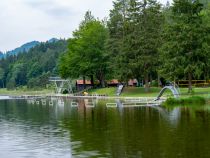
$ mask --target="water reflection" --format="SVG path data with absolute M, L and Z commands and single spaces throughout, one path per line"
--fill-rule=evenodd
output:
M 164 108 L 156 106 L 152 107 L 145 106 L 133 107 L 122 107 L 123 100 L 101 100 L 91 99 L 87 100 L 77 99 L 50 98 L 50 100 L 45 100 L 47 104 L 43 104 L 44 100 L 38 99 L 40 103 L 33 102 L 22 100 L 8 100 L 0 101 L 0 157 L 93 157 L 141 157 L 145 158 L 150 157 L 161 158 L 190 157 L 194 158 L 201 157 L 210 157 L 210 145 L 209 141 L 210 135 L 209 126 L 210 128 L 210 115 L 208 106 L 187 108 L 186 107 Z M 117 103 L 117 107 L 107 108 L 106 103 Z M 76 106 L 72 106 L 72 102 L 77 103 Z
M 64 157 L 71 157 L 71 150 L 69 140 L 69 132 L 62 128 L 58 128 L 59 126 L 59 121 L 55 120 L 53 113 L 50 113 L 51 109 L 49 107 L 45 107 L 41 105 L 27 105 L 25 101 L 16 101 L 13 100 L 9 101 L 1 101 L 0 104 L 0 151 L 1 157 L 58 157 L 61 155 Z

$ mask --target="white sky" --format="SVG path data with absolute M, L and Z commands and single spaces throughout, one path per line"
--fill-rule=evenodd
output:
M 0 51 L 4 52 L 15 48 L 20 46 L 25 43 L 35 40 L 40 41 L 45 41 L 53 37 L 58 38 L 67 38 L 71 37 L 71 33 L 77 28 L 81 20 L 83 20 L 84 15 L 87 10 L 90 10 L 94 16 L 103 19 L 104 17 L 108 17 L 110 8 L 112 10 L 112 0 L 1 0 L 0 5 Z M 166 3 L 167 0 L 158 0 L 162 3 Z

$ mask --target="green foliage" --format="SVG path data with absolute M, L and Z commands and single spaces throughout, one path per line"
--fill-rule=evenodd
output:
M 108 67 L 107 62 L 109 58 L 107 54 L 107 51 L 105 46 L 107 38 L 108 38 L 108 31 L 106 28 L 104 23 L 100 21 L 95 19 L 91 14 L 90 12 L 87 12 L 84 21 L 82 21 L 79 27 L 79 29 L 73 32 L 73 38 L 68 40 L 68 51 L 60 58 L 59 71 L 62 77 L 66 78 L 68 77 L 73 78 L 77 78 L 80 76 L 95 76 L 102 84 L 104 82 L 105 76 L 108 70 Z
M 32 48 L 41 43 L 37 41 L 33 41 L 28 43 L 27 43 L 23 45 L 22 46 L 15 49 L 11 51 L 8 51 L 6 54 L 6 56 L 15 55 L 17 55 L 22 52 L 22 53 L 25 52 L 26 53 L 27 52 Z
M 67 46 L 67 44 L 65 40 L 58 40 L 60 41 L 42 43 L 32 48 L 27 52 L 23 52 L 16 55 L 7 56 L 7 58 L 3 59 L 1 59 L 0 66 L 1 73 L 0 80 L 2 82 L 0 85 L 1 87 L 5 87 L 5 86 L 9 89 L 14 89 L 17 87 L 26 85 L 30 88 L 41 87 L 45 87 L 48 82 L 49 75 L 50 76 L 58 75 L 57 66 L 59 56 L 66 50 Z M 3 77 L 2 75 L 3 72 Z
M 48 73 L 45 73 L 35 78 L 31 78 L 28 82 L 27 87 L 32 89 L 33 88 L 46 87 L 46 85 L 48 82 L 50 75 L 49 71 Z
M 163 106 L 170 106 L 185 105 L 193 105 L 191 104 L 196 105 L 204 105 L 206 102 L 205 98 L 204 98 L 200 96 L 191 96 L 193 97 L 183 98 L 178 99 L 174 98 L 168 98 L 163 104 Z
M 192 85 L 191 80 L 194 78 L 199 78 L 203 76 L 207 76 L 207 74 L 203 74 L 208 71 L 209 66 L 210 52 L 210 48 L 209 44 L 210 40 L 209 32 L 210 34 L 210 29 L 204 22 L 201 15 L 201 12 L 203 8 L 201 3 L 199 1 L 175 0 L 172 9 L 172 17 L 171 15 L 172 22 L 166 24 L 164 29 L 163 38 L 164 42 L 160 49 L 160 58 L 162 62 L 162 66 L 160 67 L 160 71 L 161 75 L 169 79 L 178 79 L 185 76 L 189 81 L 189 90 L 192 90 Z
M 90 94 L 94 94 L 92 95 L 96 94 L 103 95 L 111 96 L 115 96 L 116 94 L 116 88 L 114 87 L 110 87 L 108 88 L 102 88 L 96 89 L 92 89 L 87 92 Z
M 92 84 L 94 79 L 100 81 L 102 88 L 105 84 L 105 79 L 118 79 L 125 82 L 132 78 L 136 78 L 140 82 L 144 81 L 146 91 L 149 91 L 149 82 L 158 81 L 155 85 L 159 82 L 157 78 L 164 78 L 170 80 L 189 79 L 189 90 L 192 91 L 192 79 L 209 79 L 210 71 L 210 6 L 206 0 L 176 0 L 170 5 L 163 6 L 155 0 L 114 0 L 113 4 L 113 8 L 110 12 L 110 16 L 108 20 L 100 21 L 93 16 L 90 11 L 86 12 L 84 19 L 73 33 L 73 37 L 67 40 L 51 40 L 54 42 L 41 43 L 27 52 L 23 52 L 16 55 L 7 56 L 7 59 L 1 59 L 0 66 L 0 87 L 5 87 L 13 89 L 19 86 L 27 86 L 31 88 L 38 87 L 44 87 L 47 82 L 47 77 L 60 74 L 63 78 L 91 78 Z
M 4 87 L 4 69 L 0 67 L 0 80 L 1 82 L 0 83 L 1 87 L 5 88 Z
M 128 70 L 126 61 L 125 63 L 124 60 L 125 60 L 124 51 L 124 42 L 126 31 L 126 19 L 128 7 L 128 0 L 117 0 L 113 2 L 113 4 L 114 8 L 110 11 L 110 18 L 107 25 L 108 25 L 109 33 L 109 38 L 107 43 L 107 47 L 109 51 L 111 58 L 109 62 L 110 67 L 114 70 L 114 74 L 115 78 L 118 78 L 122 80 L 126 78 L 130 74 L 130 70 Z
M 111 12 L 110 17 L 110 21 L 108 25 L 110 32 L 110 37 L 108 45 L 112 56 L 114 56 L 113 60 L 115 60 L 112 65 L 118 70 L 119 77 L 125 81 L 130 78 L 136 78 L 140 81 L 141 77 L 145 79 L 146 86 L 147 92 L 149 87 L 148 84 L 149 80 L 149 76 L 155 71 L 158 60 L 158 53 L 157 49 L 160 44 L 161 27 L 163 22 L 163 16 L 161 10 L 161 5 L 154 0 L 140 0 L 121 1 L 119 0 L 114 3 L 114 8 Z

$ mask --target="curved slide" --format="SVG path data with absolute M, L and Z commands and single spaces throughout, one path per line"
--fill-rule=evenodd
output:
M 124 85 L 119 85 L 117 88 L 117 90 L 116 95 L 119 96 L 122 92 Z
M 171 91 L 175 98 L 177 98 L 181 95 L 180 94 L 176 87 L 172 85 L 170 86 L 166 86 L 161 90 L 159 94 L 155 100 L 156 101 L 160 99 L 160 98 L 167 89 L 169 89 Z

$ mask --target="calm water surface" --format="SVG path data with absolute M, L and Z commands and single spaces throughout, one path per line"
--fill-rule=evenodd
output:
M 133 158 L 210 158 L 210 109 L 208 105 L 196 107 L 176 107 L 167 109 L 159 107 L 130 107 L 106 108 L 106 103 L 115 101 L 98 100 L 95 108 L 86 108 L 85 104 L 91 101 L 86 100 L 73 100 L 80 105 L 77 107 L 71 107 L 72 100 L 66 100 L 64 105 L 55 99 L 52 106 L 47 103 L 45 105 L 28 102 L 25 100 L 0 100 L 0 158 L 50 158 L 91 157 L 96 158 L 100 157 Z

